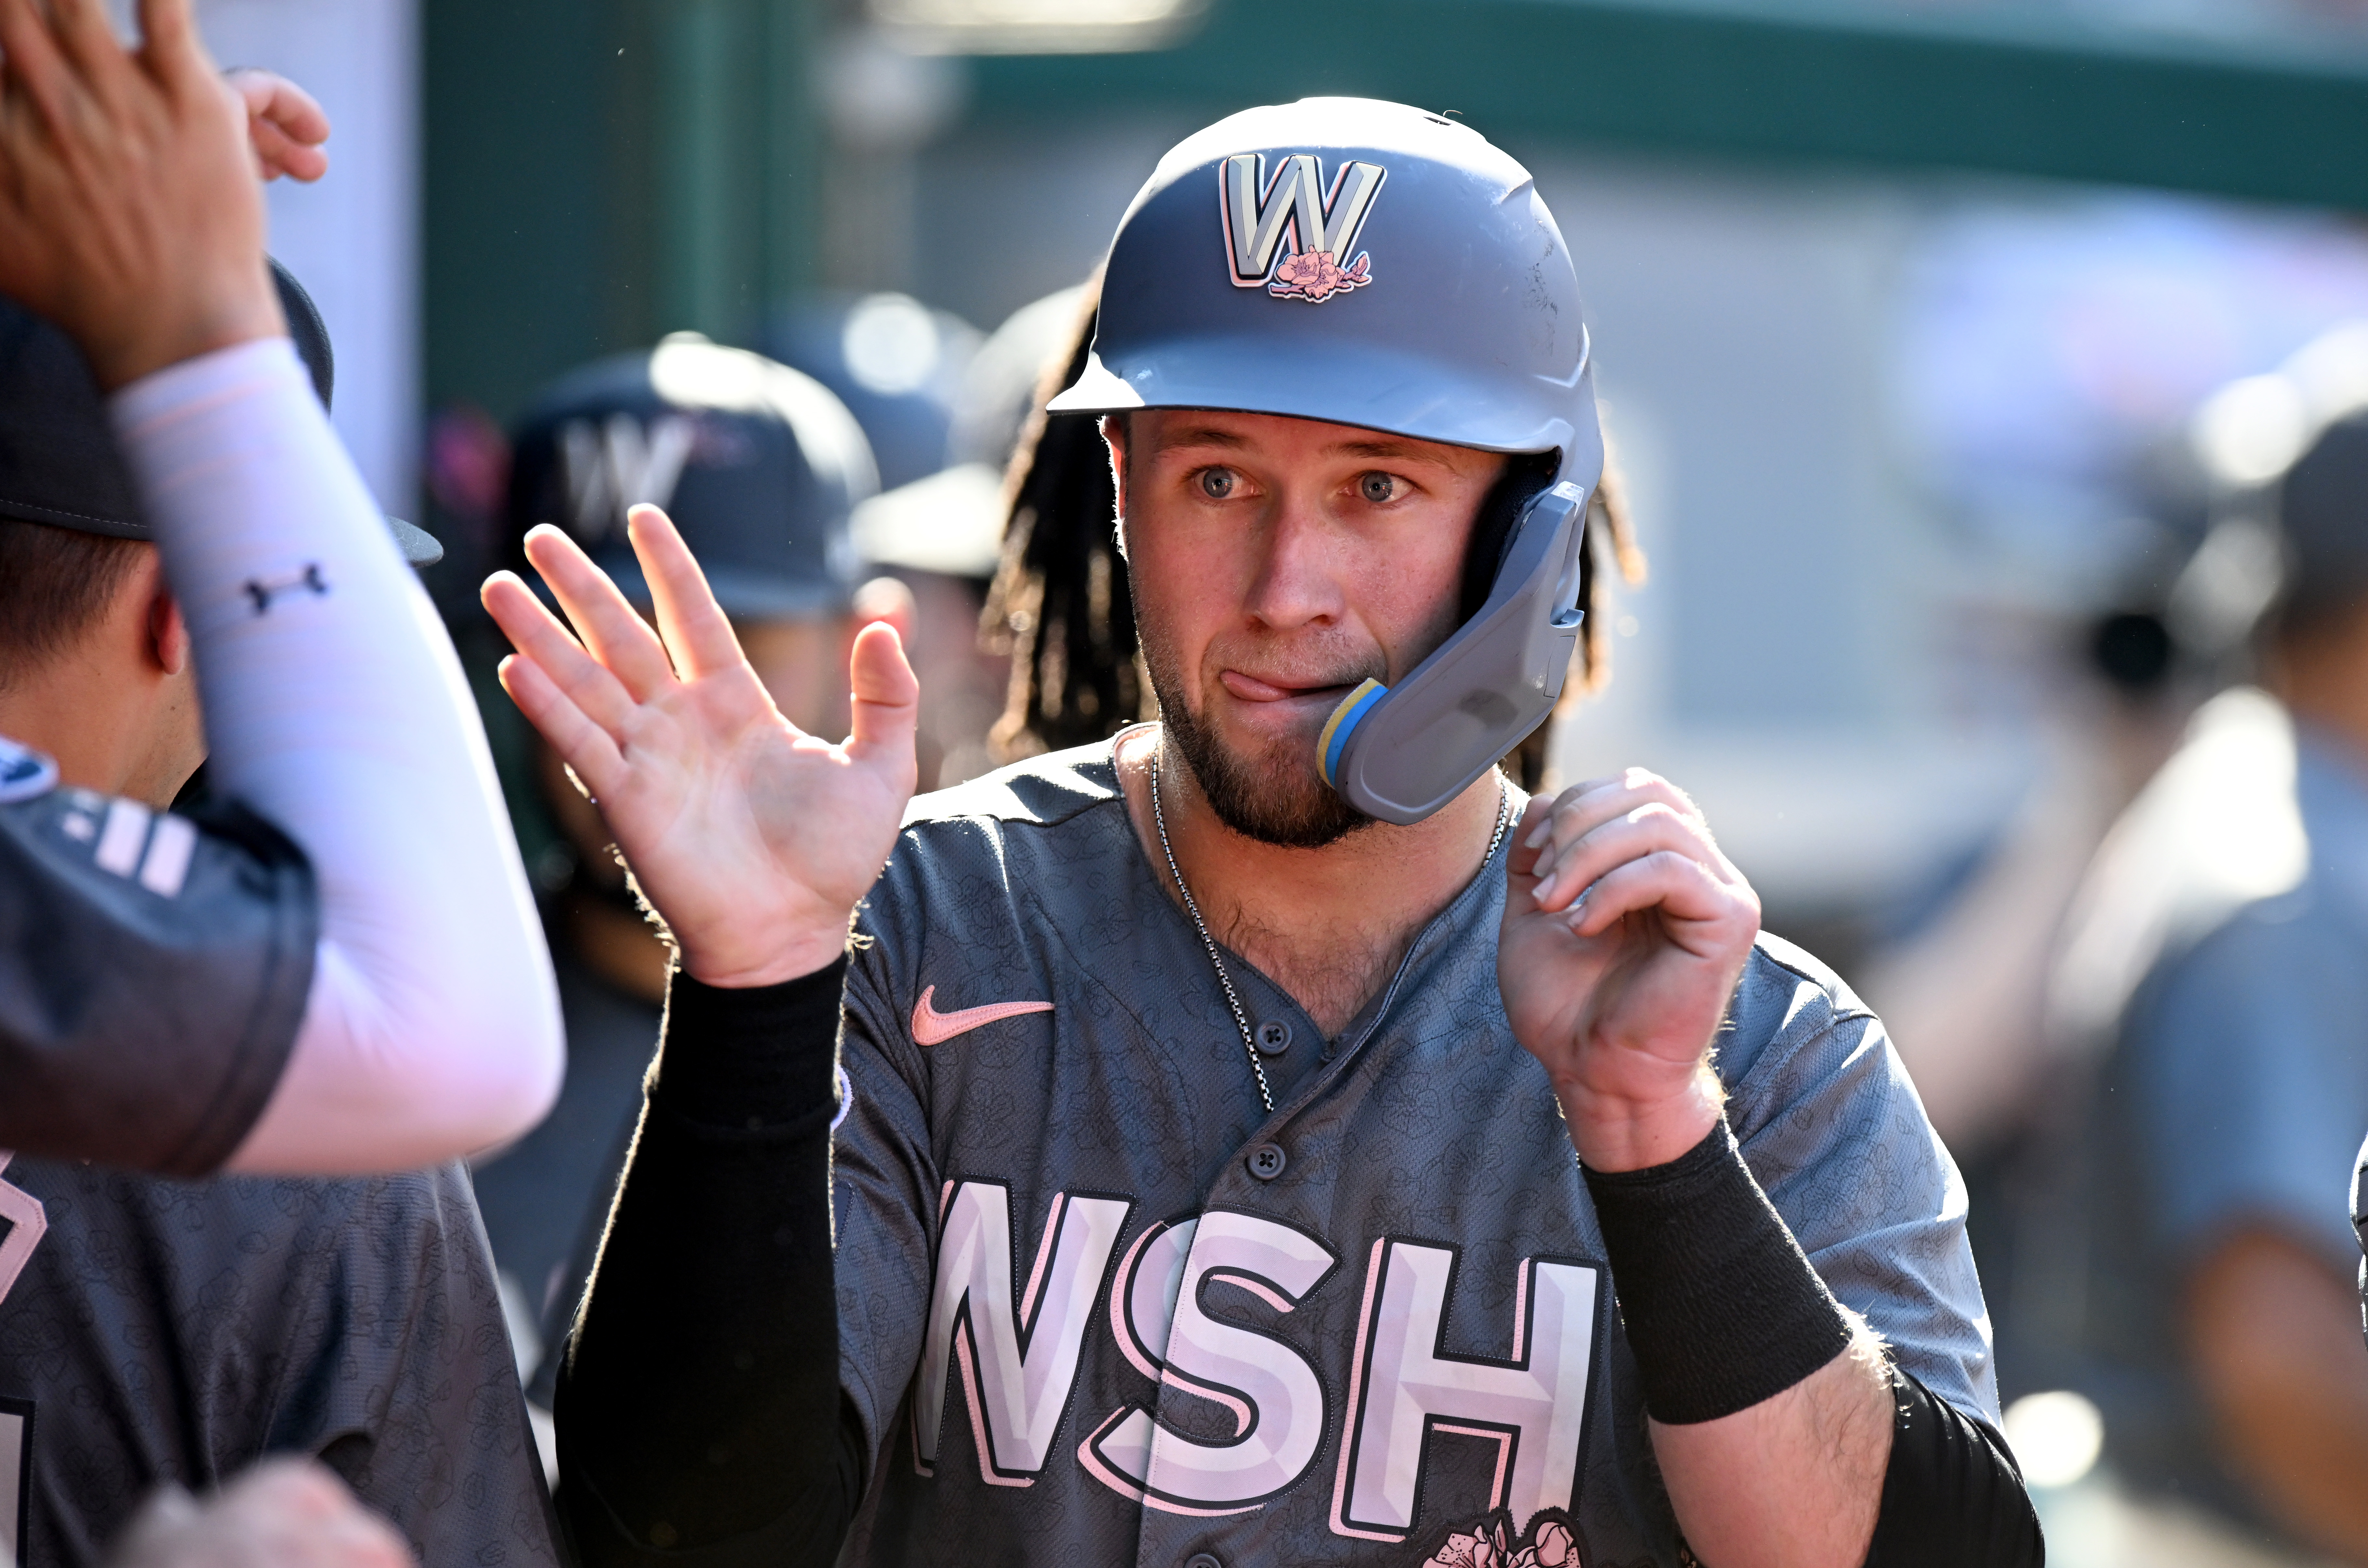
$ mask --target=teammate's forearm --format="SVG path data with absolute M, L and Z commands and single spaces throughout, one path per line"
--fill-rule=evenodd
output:
M 664 1045 L 638 1138 L 559 1381 L 556 1412 L 564 1483 L 558 1502 L 580 1560 L 590 1568 L 665 1562 L 674 1568 L 790 1568 L 834 1562 L 861 1488 L 864 1456 L 840 1393 L 829 1189 L 836 1053 L 846 965 L 843 959 L 819 972 L 773 987 L 721 991 L 677 974 L 670 996 Z
M 181 362 L 117 393 L 111 411 L 194 642 L 215 784 L 279 823 L 312 858 L 320 886 L 324 931 L 307 1016 L 279 1091 L 233 1162 L 240 1169 L 331 1173 L 415 1166 L 499 1142 L 532 1125 L 555 1092 L 563 1050 L 550 964 L 472 700 L 449 642 L 321 408 L 287 338 L 270 337 Z

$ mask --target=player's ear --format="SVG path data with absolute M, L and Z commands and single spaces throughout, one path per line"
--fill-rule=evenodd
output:
M 162 574 L 161 558 L 152 548 L 146 561 L 135 574 L 133 590 L 145 596 L 147 602 L 143 622 L 147 653 L 156 668 L 168 676 L 176 676 L 188 670 L 193 647 L 186 620 Z

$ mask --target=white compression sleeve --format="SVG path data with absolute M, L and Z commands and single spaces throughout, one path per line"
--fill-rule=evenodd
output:
M 231 1161 L 233 1170 L 329 1175 L 414 1167 L 504 1142 L 533 1125 L 555 1096 L 564 1053 L 552 967 L 473 705 L 449 640 L 330 425 L 288 339 L 273 337 L 215 352 L 154 374 L 115 394 L 113 421 L 159 540 L 165 571 L 191 631 L 215 786 L 277 822 L 311 857 L 322 893 L 322 934 L 308 1006 L 290 1060 L 267 1109 Z

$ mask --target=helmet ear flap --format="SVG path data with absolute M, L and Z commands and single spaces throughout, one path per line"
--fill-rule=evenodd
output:
M 1467 622 L 1485 606 L 1512 540 L 1514 528 L 1531 503 L 1554 482 L 1560 466 L 1560 451 L 1513 453 L 1482 503 L 1474 523 L 1462 577 L 1458 625 Z

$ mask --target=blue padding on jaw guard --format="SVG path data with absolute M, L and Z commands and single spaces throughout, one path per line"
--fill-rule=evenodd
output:
M 1369 677 L 1344 700 L 1326 722 L 1322 737 L 1321 769 L 1326 784 L 1337 788 L 1336 771 L 1342 752 L 1351 733 L 1361 720 L 1389 691 L 1388 687 Z

